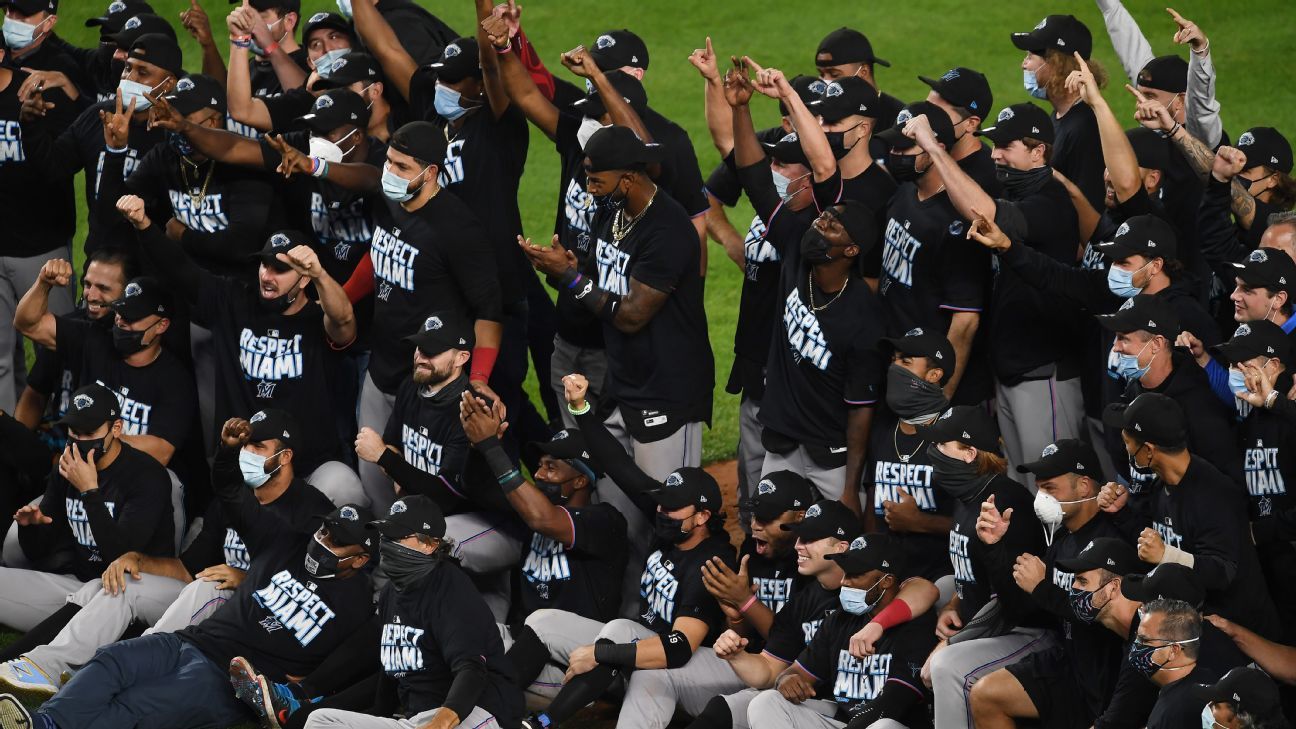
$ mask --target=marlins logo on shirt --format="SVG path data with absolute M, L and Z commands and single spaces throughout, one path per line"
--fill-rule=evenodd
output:
M 754 283 L 758 282 L 759 264 L 780 260 L 778 249 L 771 242 L 766 239 L 767 226 L 758 214 L 752 220 L 744 240 L 745 275 L 747 280 Z
M 267 330 L 265 335 L 258 335 L 246 327 L 240 333 L 240 345 L 239 363 L 246 379 L 272 382 L 287 379 L 295 379 L 303 376 L 302 335 L 297 334 L 287 338 L 280 337 L 277 329 Z
M 799 364 L 806 361 L 821 371 L 828 368 L 832 355 L 819 322 L 813 311 L 802 301 L 799 289 L 793 287 L 785 300 L 785 308 L 783 318 L 784 331 L 795 362 Z
M 335 613 L 310 587 L 297 580 L 286 568 L 274 575 L 269 583 L 253 594 L 253 600 L 270 614 L 261 624 L 269 633 L 280 628 L 289 631 L 301 646 L 306 647 L 318 636 L 326 624 L 335 617 Z
M 443 446 L 429 438 L 427 428 L 415 428 L 402 424 L 402 455 L 407 462 L 425 472 L 434 475 L 439 474 L 443 452 Z
M 225 536 L 223 548 L 226 564 L 237 569 L 246 570 L 250 569 L 250 553 L 237 531 L 232 528 L 227 528 Z
M 564 195 L 564 212 L 568 227 L 582 233 L 591 233 L 595 209 L 593 195 L 586 191 L 585 187 L 574 179 L 570 179 Z M 588 246 L 588 237 L 585 236 L 586 246 Z M 588 253 L 587 248 L 581 253 Z
M 896 462 L 885 460 L 878 460 L 875 464 L 874 482 L 875 486 L 874 509 L 879 515 L 884 513 L 883 501 L 900 502 L 900 491 L 909 493 L 915 500 L 917 507 L 924 512 L 935 512 L 937 508 L 936 499 L 932 484 L 933 469 L 931 465 Z
M 443 167 L 438 176 L 438 183 L 443 187 L 453 185 L 462 182 L 465 178 L 464 165 L 462 153 L 466 140 L 456 139 L 448 143 Z
M 571 579 L 571 570 L 565 547 L 561 542 L 539 533 L 533 533 L 529 551 L 522 566 L 522 573 L 527 580 L 533 584 L 543 599 L 548 599 L 548 586 L 551 581 L 565 581 Z
M 373 235 L 363 199 L 357 199 L 345 205 L 338 201 L 326 203 L 322 194 L 318 192 L 311 192 L 310 212 L 312 229 L 324 245 L 332 249 L 335 259 L 341 261 L 349 260 L 354 246 L 361 246 L 372 239 Z
M 149 423 L 152 406 L 129 397 L 130 387 L 115 389 L 100 380 L 96 380 L 97 384 L 104 386 L 115 394 L 120 404 L 120 418 L 123 422 L 123 435 L 147 435 L 149 430 Z
M 171 202 L 173 215 L 189 229 L 204 233 L 210 233 L 226 230 L 229 226 L 229 219 L 223 203 L 223 196 L 220 192 L 204 195 L 196 202 L 187 191 L 168 189 L 168 194 Z

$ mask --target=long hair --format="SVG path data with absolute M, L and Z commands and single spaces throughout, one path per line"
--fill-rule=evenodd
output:
M 978 449 L 976 458 L 974 462 L 978 475 L 999 474 L 1007 473 L 1007 461 L 1003 456 L 989 451 Z
M 1065 83 L 1071 72 L 1079 69 L 1079 65 L 1072 54 L 1055 49 L 1048 49 L 1044 56 L 1046 63 L 1052 71 L 1051 76 L 1043 85 L 1050 96 L 1066 96 Z M 1089 58 L 1086 62 L 1100 89 L 1106 87 L 1109 78 L 1106 70 L 1096 58 Z

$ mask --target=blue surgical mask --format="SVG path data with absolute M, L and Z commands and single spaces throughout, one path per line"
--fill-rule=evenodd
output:
M 448 121 L 454 121 L 465 114 L 467 110 L 460 105 L 461 95 L 460 93 L 438 82 L 435 88 L 434 107 L 437 114 Z
M 353 13 L 352 0 L 336 0 L 336 4 L 341 15 L 348 19 L 353 18 Z
M 384 195 L 394 201 L 403 203 L 413 198 L 415 192 L 408 189 L 412 180 L 407 180 L 397 175 L 388 167 L 384 166 L 381 182 Z M 422 175 L 429 167 L 425 167 L 418 175 Z
M 1047 93 L 1045 89 L 1039 85 L 1036 73 L 1034 71 L 1023 69 L 1023 84 L 1025 88 L 1032 97 L 1039 99 L 1047 99 Z
M 1201 723 L 1202 729 L 1216 729 L 1216 727 L 1224 727 L 1215 721 L 1213 711 L 1213 703 L 1207 703 L 1202 710 L 1201 719 Z
M 1144 366 L 1139 366 L 1139 358 L 1151 343 L 1150 339 L 1137 354 L 1112 353 L 1115 357 L 1115 364 L 1109 364 L 1109 372 L 1114 376 L 1128 382 L 1140 379 L 1149 371 L 1151 362 Z
M 771 169 L 773 183 L 779 198 L 785 202 L 789 199 L 788 188 L 792 181 L 791 179 Z
M 265 471 L 265 464 L 269 457 L 275 457 L 284 451 L 280 450 L 271 456 L 261 456 L 246 450 L 240 450 L 239 457 L 239 465 L 245 483 L 252 488 L 258 488 L 264 485 L 282 465 L 282 463 L 270 472 Z
M 1248 390 L 1245 379 L 1245 373 L 1236 369 L 1230 368 L 1228 374 L 1228 387 L 1237 397 L 1247 393 Z
M 879 585 L 884 576 L 876 582 L 872 587 L 865 589 L 852 588 L 844 586 L 840 588 L 839 599 L 842 608 L 847 612 L 854 615 L 864 615 L 871 611 L 881 599 L 883 593 L 880 592 L 874 600 L 868 600 L 868 593 Z
M 151 106 L 151 102 L 146 98 L 145 94 L 151 94 L 155 92 L 155 88 L 142 83 L 128 79 L 120 79 L 118 87 L 122 95 L 122 106 L 123 110 L 129 109 L 131 102 L 135 100 L 135 111 L 141 111 L 146 110 Z
M 48 18 L 39 24 L 31 24 L 7 17 L 3 21 L 2 30 L 6 45 L 10 50 L 17 51 L 27 48 L 35 42 L 37 37 L 36 29 L 47 22 Z
M 1133 281 L 1134 275 L 1146 268 L 1149 263 L 1133 271 L 1127 271 L 1113 264 L 1109 267 L 1107 275 L 1108 288 L 1113 294 L 1125 298 L 1131 298 L 1141 293 L 1144 288 L 1134 286 Z
M 330 51 L 317 58 L 315 62 L 315 69 L 318 76 L 324 79 L 329 79 L 335 69 L 336 62 L 352 52 L 350 48 L 344 48 Z

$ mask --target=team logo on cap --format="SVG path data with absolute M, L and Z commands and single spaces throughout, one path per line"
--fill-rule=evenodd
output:
M 344 506 L 339 512 L 339 517 L 348 521 L 354 522 L 359 521 L 359 515 L 357 510 L 351 506 Z
M 1014 118 L 1015 112 L 1010 107 L 1006 107 L 997 115 L 996 123 L 1003 123 Z
M 309 18 L 308 23 L 313 24 L 324 21 L 328 18 L 329 14 L 326 12 L 317 12 Z
M 107 13 L 111 14 L 119 13 L 127 9 L 125 3 L 120 0 L 116 0 L 108 6 Z
M 673 472 L 665 479 L 665 485 L 668 487 L 675 487 L 683 484 L 683 479 L 678 472 Z
M 836 82 L 827 83 L 827 87 L 823 93 L 824 97 L 832 98 L 843 94 L 844 90 L 840 84 Z
M 179 92 L 182 92 L 192 90 L 195 86 L 194 82 L 189 78 L 184 78 L 177 82 L 175 89 Z
M 269 243 L 272 248 L 286 247 L 290 245 L 291 242 L 287 235 L 282 233 L 276 233 L 270 238 Z
M 569 437 L 569 432 L 565 429 L 564 429 L 557 432 L 552 436 L 551 441 L 556 441 L 563 440 Z
M 1237 143 L 1239 147 L 1252 145 L 1255 141 L 1254 135 L 1250 132 L 1244 132 L 1239 138 Z
M 1034 28 L 1034 30 L 1041 30 L 1046 26 L 1047 22 L 1047 16 L 1037 24 Z
M 334 105 L 334 101 L 329 95 L 321 95 L 315 102 L 314 109 L 318 110 L 328 108 Z
M 1248 324 L 1241 324 L 1235 331 L 1233 336 L 1236 337 L 1248 336 L 1253 332 Z
M 915 328 L 906 332 L 905 336 L 910 337 L 923 336 L 924 332 L 923 328 Z
M 820 79 L 814 81 L 809 85 L 808 89 L 812 94 L 821 95 L 827 90 L 828 83 Z
M 265 420 L 267 418 L 267 414 L 263 411 L 259 411 L 250 418 L 250 423 L 258 423 Z
M 1046 458 L 1058 452 L 1058 447 L 1054 444 L 1048 444 L 1043 450 L 1041 456 L 1042 458 Z
M 758 495 L 766 495 L 776 493 L 776 486 L 772 481 L 765 479 L 758 483 Z
M 83 410 L 93 406 L 95 402 L 94 398 L 89 395 L 83 394 L 74 397 L 73 404 L 79 410 Z
M 951 69 L 941 76 L 942 81 L 952 81 L 960 77 L 960 74 L 957 69 Z
M 130 297 L 140 295 L 142 292 L 142 288 L 138 283 L 132 282 L 125 287 L 124 293 L 124 297 Z
M 389 516 L 404 513 L 407 509 L 406 504 L 402 501 L 396 501 L 391 505 L 389 512 Z
M 822 512 L 821 508 L 818 504 L 814 504 L 809 507 L 806 511 L 805 516 L 806 519 L 816 518 L 820 516 Z
M 616 43 L 616 40 L 611 35 L 605 34 L 599 36 L 596 40 L 595 45 L 597 49 L 605 49 L 613 47 Z
M 139 16 L 134 16 L 126 21 L 126 22 L 123 26 L 123 30 L 129 30 L 137 28 L 140 26 L 142 21 L 140 20 Z
M 867 548 L 867 540 L 862 536 L 856 538 L 850 543 L 849 548 L 851 550 L 861 550 Z
M 945 411 L 940 417 L 941 420 L 947 419 L 951 417 L 953 412 L 953 407 Z
M 1129 309 L 1134 306 L 1134 299 L 1130 298 L 1125 301 L 1120 307 L 1117 311 L 1124 311 Z
M 780 141 L 782 143 L 795 143 L 799 142 L 799 137 L 795 131 L 784 136 Z
M 442 320 L 436 316 L 430 316 L 425 321 L 423 325 L 423 331 L 429 331 L 441 329 L 443 326 Z
M 333 66 L 333 72 L 335 73 L 342 68 L 347 65 L 348 61 L 345 57 L 334 61 Z
M 1128 222 L 1125 222 L 1120 225 L 1115 233 L 1115 237 L 1119 237 L 1124 235 L 1128 232 L 1130 228 Z
M 913 117 L 912 112 L 907 109 L 902 109 L 897 115 L 895 125 L 898 126 L 908 123 Z
M 452 43 L 447 45 L 442 56 L 447 60 L 455 57 L 461 54 L 461 49 L 456 43 Z
M 1268 261 L 1268 256 L 1265 250 L 1261 249 L 1253 250 L 1249 255 L 1247 259 L 1251 262 L 1258 262 L 1260 263 Z

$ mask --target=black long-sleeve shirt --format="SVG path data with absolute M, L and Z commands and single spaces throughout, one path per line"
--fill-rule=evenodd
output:
M 60 90 L 49 90 L 43 97 L 55 105 L 44 118 L 26 125 L 20 123 L 21 104 L 17 92 L 29 75 L 26 71 L 13 70 L 9 84 L 0 90 L 0 220 L 4 220 L 5 232 L 0 238 L 0 256 L 27 258 L 68 246 L 75 231 L 75 202 L 71 177 L 48 178 L 32 153 L 30 137 L 60 133 L 76 119 L 74 106 Z
M 1018 556 L 1027 553 L 1039 555 L 1044 552 L 1043 530 L 1033 508 L 1031 495 L 1025 487 L 1002 474 L 996 474 L 988 482 L 983 490 L 970 502 L 957 501 L 954 514 L 954 525 L 950 532 L 950 556 L 954 571 L 956 591 L 960 599 L 959 614 L 965 626 L 994 596 L 998 597 L 1003 613 L 1009 624 L 1017 626 L 1040 626 L 1051 624 L 1028 594 L 1018 587 L 1011 573 Z M 978 538 L 976 527 L 980 504 L 992 496 L 1000 512 L 1012 508 L 1013 514 L 1006 533 L 995 545 L 987 545 Z

